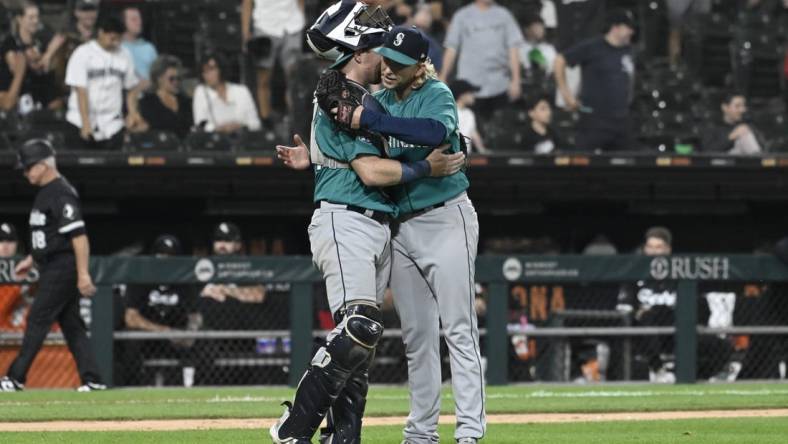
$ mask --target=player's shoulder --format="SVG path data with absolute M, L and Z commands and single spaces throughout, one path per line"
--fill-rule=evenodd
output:
M 432 98 L 437 98 L 441 97 L 445 98 L 449 98 L 453 101 L 454 100 L 453 95 L 450 89 L 447 84 L 438 79 L 433 78 L 429 78 L 421 88 L 422 93 L 426 96 L 430 96 Z

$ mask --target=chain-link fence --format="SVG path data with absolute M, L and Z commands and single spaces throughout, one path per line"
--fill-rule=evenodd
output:
M 299 350 L 311 353 L 334 326 L 322 283 L 312 283 L 311 318 L 292 315 L 298 307 L 291 282 L 256 284 L 247 281 L 243 284 L 115 285 L 112 296 L 114 335 L 112 359 L 113 383 L 120 386 L 150 386 L 280 384 L 293 383 L 294 333 L 301 323 L 311 326 L 313 342 Z M 572 382 L 635 381 L 671 382 L 676 380 L 677 354 L 678 282 L 671 280 L 564 282 L 515 279 L 494 292 L 494 284 L 477 284 L 477 307 L 483 356 L 498 362 L 505 353 L 506 381 Z M 695 365 L 698 381 L 729 381 L 747 379 L 785 379 L 788 354 L 788 283 L 766 280 L 754 282 L 739 280 L 698 281 L 696 298 L 697 327 Z M 20 347 L 27 312 L 35 294 L 35 284 L 4 284 L 0 286 L 0 370 L 6 370 Z M 369 375 L 373 383 L 406 383 L 407 365 L 392 294 L 388 294 L 382 307 L 385 330 Z M 56 324 L 28 377 L 28 387 L 77 386 L 78 375 Z M 82 314 L 87 324 L 107 317 L 89 306 L 90 299 L 83 299 Z M 506 341 L 489 336 L 490 329 L 506 323 Z M 447 347 L 441 346 L 444 379 L 450 377 Z M 488 307 L 505 299 L 505 309 L 490 317 Z

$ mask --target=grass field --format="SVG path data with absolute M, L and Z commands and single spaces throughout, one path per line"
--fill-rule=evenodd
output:
M 280 402 L 293 396 L 290 388 L 244 388 L 133 389 L 91 393 L 40 390 L 0 395 L 0 418 L 6 422 L 32 422 L 62 420 L 100 420 L 274 418 L 281 414 Z M 788 408 L 788 384 L 737 384 L 719 385 L 669 386 L 643 385 L 571 386 L 540 385 L 488 387 L 487 415 L 532 413 L 579 413 L 731 410 Z M 788 443 L 788 417 L 775 418 L 755 418 L 596 422 L 491 424 L 484 443 L 754 443 Z M 240 430 L 181 431 L 175 432 L 44 432 L 0 433 L 0 443 L 226 443 L 269 442 L 261 430 Z M 368 416 L 403 416 L 408 412 L 407 390 L 399 387 L 372 387 L 367 408 Z M 369 444 L 398 443 L 401 439 L 401 426 L 366 427 L 363 442 Z M 450 389 L 444 392 L 443 413 L 452 413 L 453 404 Z M 452 442 L 453 426 L 447 425 L 439 429 L 444 442 Z

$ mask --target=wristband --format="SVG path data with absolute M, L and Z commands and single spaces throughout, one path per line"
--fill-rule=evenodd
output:
M 402 173 L 400 181 L 400 184 L 404 184 L 429 175 L 431 171 L 430 163 L 425 159 L 420 161 L 405 163 L 401 163 Z

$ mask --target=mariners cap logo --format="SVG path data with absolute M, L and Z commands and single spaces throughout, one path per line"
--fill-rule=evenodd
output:
M 404 33 L 401 32 L 396 35 L 394 42 L 393 41 L 394 46 L 400 46 L 403 42 L 405 36 Z

